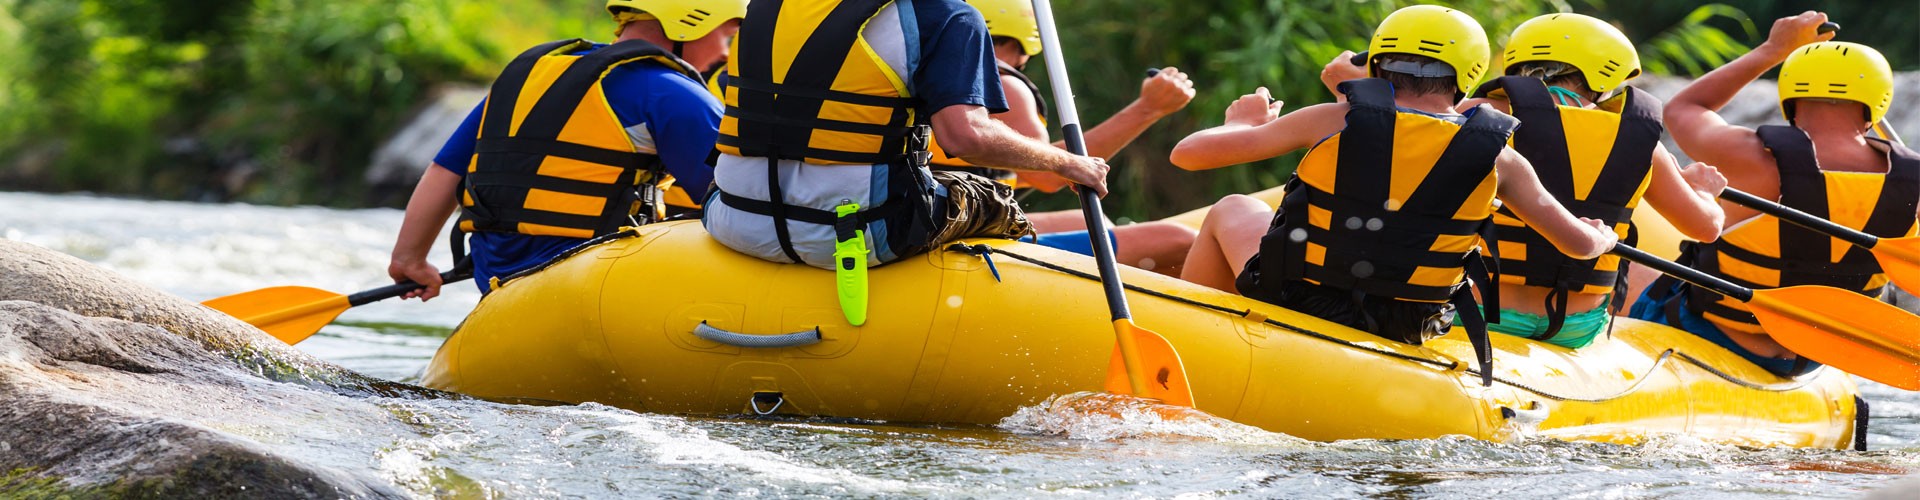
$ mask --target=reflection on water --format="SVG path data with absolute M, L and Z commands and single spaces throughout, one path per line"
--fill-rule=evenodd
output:
M 1920 467 L 1920 396 L 1865 382 L 1862 389 L 1873 402 L 1872 453 L 1740 449 L 1667 436 L 1636 446 L 1540 441 L 1500 444 L 1464 439 L 1311 443 L 1207 417 L 1174 414 L 1096 395 L 1074 395 L 1023 410 L 996 428 L 849 424 L 844 422 L 720 420 L 639 414 L 605 406 L 528 407 L 473 401 L 369 400 L 405 424 L 406 433 L 347 419 L 314 419 L 340 441 L 287 443 L 246 435 L 280 451 L 372 473 L 421 496 L 598 497 L 664 495 L 1026 497 L 1042 495 L 1324 497 L 1334 496 L 1591 498 L 1692 496 L 1853 497 Z M 0 235 L 73 254 L 194 300 L 269 286 L 296 284 L 347 293 L 383 284 L 387 253 L 401 212 L 168 203 L 86 197 L 0 193 Z M 299 348 L 356 370 L 397 381 L 413 378 L 478 297 L 467 283 L 430 303 L 392 301 L 354 309 Z

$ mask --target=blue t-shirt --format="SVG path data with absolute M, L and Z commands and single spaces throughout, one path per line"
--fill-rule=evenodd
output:
M 675 186 L 685 189 L 694 200 L 703 199 L 712 178 L 712 168 L 705 162 L 717 139 L 721 108 L 702 83 L 660 64 L 640 62 L 618 66 L 610 71 L 601 82 L 609 103 L 624 128 L 643 126 L 667 169 L 676 179 Z M 470 250 L 473 257 L 475 281 L 483 292 L 489 291 L 489 278 L 503 277 L 541 264 L 585 241 L 579 238 L 525 235 L 494 232 L 476 232 L 470 239 Z M 474 152 L 484 102 L 470 113 L 435 157 L 435 164 L 464 177 Z M 597 45 L 591 50 L 598 50 L 606 45 Z
M 914 19 L 919 32 L 917 39 L 910 37 L 909 42 L 918 44 L 907 51 L 915 57 L 909 65 L 913 70 L 912 81 L 915 97 L 925 102 L 922 116 L 928 116 L 951 105 L 970 105 L 983 106 L 991 113 L 1006 112 L 1007 106 L 1001 86 L 991 36 L 979 11 L 960 0 L 914 0 L 897 3 L 903 15 Z

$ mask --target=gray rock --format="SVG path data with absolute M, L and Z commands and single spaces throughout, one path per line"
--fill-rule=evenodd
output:
M 14 487 L 37 478 L 49 479 L 41 487 L 66 492 L 198 498 L 250 495 L 297 498 L 399 497 L 404 494 L 379 478 L 315 464 L 273 450 L 236 432 L 215 430 L 212 426 L 255 428 L 267 434 L 303 424 L 281 411 L 292 404 L 372 422 L 386 420 L 375 407 L 355 400 L 262 380 L 228 359 L 209 352 L 196 343 L 153 326 L 115 319 L 91 318 L 32 302 L 4 301 L 0 307 L 0 377 L 0 443 L 0 471 L 8 471 Z M 0 496 L 35 492 L 10 490 L 10 484 L 0 484 Z
M 1744 87 L 1728 105 L 1718 112 L 1730 123 L 1748 127 L 1786 124 L 1779 109 L 1777 82 L 1763 79 L 1751 83 Z M 1920 92 L 1912 89 L 1920 89 L 1920 72 L 1895 74 L 1896 97 L 1886 117 L 1899 137 L 1920 137 Z M 1649 75 L 1634 79 L 1632 85 L 1648 92 L 1664 101 L 1670 99 L 1692 81 L 1688 79 L 1658 75 Z M 1663 139 L 1669 150 L 1684 162 L 1690 162 L 1687 155 L 1668 137 Z
M 434 155 L 472 109 L 482 101 L 486 94 L 486 88 L 473 86 L 444 86 L 434 90 L 430 101 L 403 126 L 374 152 L 364 178 L 367 185 L 382 188 L 411 188 L 418 180 L 423 170 L 431 164 Z
M 327 363 L 298 350 L 233 317 L 152 288 L 79 259 L 27 243 L 0 238 L 0 300 L 31 301 L 86 316 L 118 319 L 151 325 L 199 343 L 205 349 L 222 354 L 270 380 L 297 383 L 327 390 L 349 390 L 391 394 L 439 395 L 429 390 L 368 377 Z
M 448 394 L 366 377 L 306 355 L 229 316 L 148 287 L 75 258 L 21 242 L 0 240 L 0 402 L 0 497 L 79 495 L 185 497 L 380 498 L 406 495 L 388 481 L 373 474 L 370 460 L 392 441 L 367 436 L 408 437 L 428 432 L 399 419 L 386 406 L 397 400 L 376 396 L 437 397 Z

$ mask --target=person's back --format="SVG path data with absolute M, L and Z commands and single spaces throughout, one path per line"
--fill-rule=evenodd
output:
M 1677 142 L 1690 156 L 1715 163 L 1728 173 L 1730 186 L 1883 238 L 1914 235 L 1916 211 L 1920 211 L 1920 154 L 1865 134 L 1885 115 L 1893 93 L 1891 70 L 1879 52 L 1859 44 L 1823 41 L 1831 37 L 1817 32 L 1826 15 L 1812 12 L 1776 21 L 1767 43 L 1703 77 L 1674 97 L 1665 114 Z M 1868 251 L 1740 206 L 1726 206 L 1730 229 L 1713 244 L 1688 243 L 1684 248 L 1685 260 L 1694 267 L 1743 286 L 1760 288 L 1807 285 L 1838 287 L 1877 297 L 1888 280 Z M 1653 284 L 1634 307 L 1633 316 L 1674 325 L 1719 344 L 1777 374 L 1794 377 L 1820 366 L 1793 353 L 1768 337 L 1743 304 L 1666 278 Z M 1714 110 L 1726 104 L 1740 87 L 1783 62 L 1779 80 L 1781 107 L 1789 125 L 1750 129 L 1727 124 Z
M 766 3 L 750 6 L 728 66 L 726 105 L 714 174 L 719 190 L 707 205 L 704 224 L 717 241 L 737 251 L 776 262 L 802 262 L 820 268 L 836 268 L 835 244 L 867 237 L 867 264 L 878 265 L 921 253 L 958 238 L 978 236 L 1012 238 L 1030 231 L 1007 186 L 975 176 L 927 171 L 926 127 L 940 128 L 949 151 L 977 164 L 1006 168 L 1048 170 L 1103 191 L 1104 161 L 1075 157 L 1019 135 L 985 116 L 1005 108 L 989 36 L 978 12 L 958 0 L 845 0 L 801 3 Z
M 409 279 L 429 286 L 424 292 L 410 295 L 430 298 L 438 293 L 439 275 L 425 259 L 453 206 L 461 208 L 457 231 L 472 234 L 454 241 L 470 243 L 474 277 L 484 293 L 500 279 L 535 267 L 596 236 L 659 219 L 671 202 L 668 192 L 702 194 L 711 175 L 705 161 L 719 126 L 719 103 L 706 93 L 696 69 L 726 58 L 726 40 L 745 11 L 745 0 L 609 0 L 605 7 L 620 25 L 618 42 L 607 46 L 575 39 L 541 44 L 515 58 L 491 86 L 488 98 L 470 114 L 440 152 L 413 193 L 388 272 L 396 281 Z M 663 188 L 677 178 L 680 186 L 672 192 Z
M 1509 112 L 1523 123 L 1513 136 L 1513 148 L 1527 158 L 1555 199 L 1577 216 L 1603 221 L 1624 239 L 1631 235 L 1631 215 L 1644 197 L 1690 237 L 1708 242 L 1718 237 L 1722 215 L 1714 198 L 1726 182 L 1711 165 L 1695 164 L 1682 170 L 1659 142 L 1663 132 L 1660 100 L 1625 83 L 1641 73 L 1637 50 L 1622 32 L 1601 20 L 1577 14 L 1547 14 L 1520 24 L 1509 37 L 1504 64 L 1508 75 L 1483 85 L 1478 97 L 1463 104 L 1462 109 L 1484 103 Z M 1625 261 L 1611 254 L 1588 260 L 1573 259 L 1557 252 L 1545 238 L 1514 216 L 1508 207 L 1494 215 L 1501 307 L 1498 321 L 1489 323 L 1489 330 L 1577 349 L 1590 343 L 1611 324 L 1612 314 L 1625 299 Z
M 1369 69 L 1378 77 L 1341 82 L 1337 89 L 1346 103 L 1316 105 L 1276 118 L 1263 90 L 1230 106 L 1226 125 L 1190 136 L 1174 149 L 1173 163 L 1189 169 L 1209 168 L 1273 157 L 1310 145 L 1276 214 L 1244 196 L 1229 197 L 1210 212 L 1183 277 L 1413 345 L 1448 332 L 1455 311 L 1478 317 L 1467 280 L 1470 269 L 1480 266 L 1474 251 L 1492 213 L 1496 193 L 1529 222 L 1541 227 L 1558 249 L 1583 258 L 1594 258 L 1611 246 L 1611 235 L 1570 215 L 1541 188 L 1527 163 L 1505 146 L 1517 120 L 1484 106 L 1462 115 L 1453 111 L 1466 89 L 1485 71 L 1486 38 L 1478 23 L 1460 12 L 1431 5 L 1403 8 L 1382 21 L 1369 48 Z M 1491 359 L 1482 325 L 1467 320 L 1485 374 Z

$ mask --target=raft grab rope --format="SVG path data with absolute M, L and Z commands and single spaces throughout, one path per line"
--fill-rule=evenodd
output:
M 777 335 L 756 335 L 731 332 L 714 327 L 703 320 L 692 332 L 695 336 L 705 340 L 738 347 L 751 348 L 783 348 L 804 346 L 819 343 L 823 338 L 819 327 L 799 332 Z
M 1678 358 L 1730 383 L 1749 389 L 1771 392 L 1790 392 L 1810 385 L 1818 377 L 1803 377 L 1787 384 L 1765 384 L 1739 379 L 1688 354 L 1669 347 L 1661 352 L 1652 365 L 1623 390 L 1601 397 L 1582 397 L 1557 394 L 1497 375 L 1492 377 L 1493 381 L 1548 399 L 1565 402 L 1599 403 L 1621 398 L 1634 392 L 1657 370 L 1671 359 Z M 1465 367 L 1458 361 L 1437 360 L 1364 345 L 1280 321 L 1250 309 L 1242 310 L 1183 297 L 1126 283 L 1125 289 L 1151 296 L 1244 318 L 1324 341 L 1382 356 L 1423 364 L 1450 371 L 1461 370 L 1473 375 L 1481 375 L 1477 369 Z M 955 243 L 946 250 L 973 255 L 997 253 L 1053 271 L 1097 282 L 1098 276 L 999 248 Z

